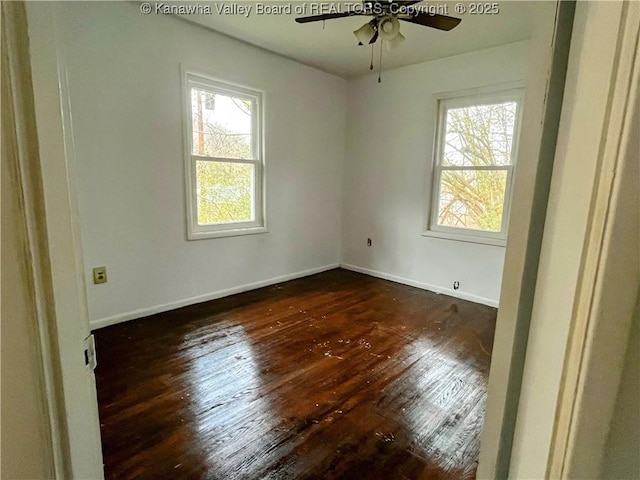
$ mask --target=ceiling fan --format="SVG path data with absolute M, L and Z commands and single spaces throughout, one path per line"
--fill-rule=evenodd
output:
M 445 31 L 453 29 L 460 23 L 461 19 L 426 11 L 415 5 L 423 0 L 364 0 L 362 7 L 345 11 L 295 18 L 296 23 L 307 23 L 356 16 L 372 16 L 373 19 L 358 29 L 354 33 L 360 45 L 373 44 L 380 38 L 384 41 L 388 49 L 394 49 L 406 39 L 400 32 L 400 21 L 412 23 Z

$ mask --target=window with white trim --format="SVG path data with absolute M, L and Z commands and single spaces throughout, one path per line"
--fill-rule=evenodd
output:
M 513 175 L 523 91 L 516 89 L 496 93 L 439 99 L 438 120 L 433 177 L 433 193 L 429 225 L 426 235 L 500 245 L 505 243 L 510 204 Z
M 188 239 L 195 239 L 266 232 L 264 215 L 262 133 L 261 128 L 262 96 L 260 92 L 185 72 L 185 157 L 188 227 Z

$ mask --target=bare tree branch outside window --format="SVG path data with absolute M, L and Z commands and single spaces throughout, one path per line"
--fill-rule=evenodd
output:
M 500 232 L 503 220 L 507 179 L 507 171 L 504 167 L 512 164 L 512 153 L 517 107 L 517 102 L 505 102 L 487 105 L 479 105 L 457 108 L 449 108 L 446 112 L 445 134 L 441 164 L 442 170 L 437 224 L 445 226 Z
M 252 144 L 252 102 L 224 95 L 216 94 L 212 102 L 210 97 L 214 94 L 193 88 L 191 92 L 192 108 L 192 154 L 202 157 L 209 157 L 213 160 L 196 160 L 197 202 L 197 220 L 199 225 L 249 221 L 253 220 L 252 201 L 255 166 L 251 164 L 230 162 L 224 159 L 253 159 Z

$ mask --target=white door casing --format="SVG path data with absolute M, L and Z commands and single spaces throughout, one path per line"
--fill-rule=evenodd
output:
M 26 2 L 35 116 L 40 159 L 43 201 L 46 208 L 46 239 L 51 275 L 54 324 L 51 329 L 52 340 L 58 352 L 51 352 L 50 362 L 59 366 L 60 380 L 58 387 L 64 406 L 63 434 L 68 445 L 67 472 L 64 478 L 91 479 L 104 479 L 95 379 L 93 371 L 84 364 L 84 339 L 90 334 L 85 285 L 75 182 L 73 141 L 63 52 L 59 39 L 56 2 Z

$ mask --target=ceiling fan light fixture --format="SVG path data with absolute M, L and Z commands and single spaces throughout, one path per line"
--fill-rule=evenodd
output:
M 400 23 L 396 16 L 391 15 L 387 15 L 380 20 L 378 27 L 378 31 L 380 36 L 383 40 L 390 41 L 394 40 L 400 33 Z
M 380 39 L 378 74 L 378 83 L 381 81 L 383 43 L 387 50 L 392 50 L 400 46 L 405 41 L 405 37 L 400 33 L 400 20 L 411 23 L 444 31 L 448 31 L 454 28 L 460 23 L 461 19 L 435 13 L 429 13 L 417 10 L 410 13 L 401 10 L 403 8 L 410 7 L 422 0 L 363 0 L 363 7 L 351 9 L 341 12 L 333 12 L 295 18 L 296 23 L 306 23 L 322 21 L 323 25 L 326 20 L 356 16 L 366 16 L 374 18 L 353 32 L 360 46 L 371 45 L 371 58 L 370 69 L 373 70 L 373 60 L 375 43 Z
M 371 22 L 369 22 L 353 32 L 356 37 L 361 45 L 367 45 L 374 36 L 376 32 Z
M 399 32 L 398 33 L 393 39 L 389 40 L 385 40 L 385 43 L 388 50 L 392 50 L 398 47 L 403 42 L 404 42 L 406 37 Z

